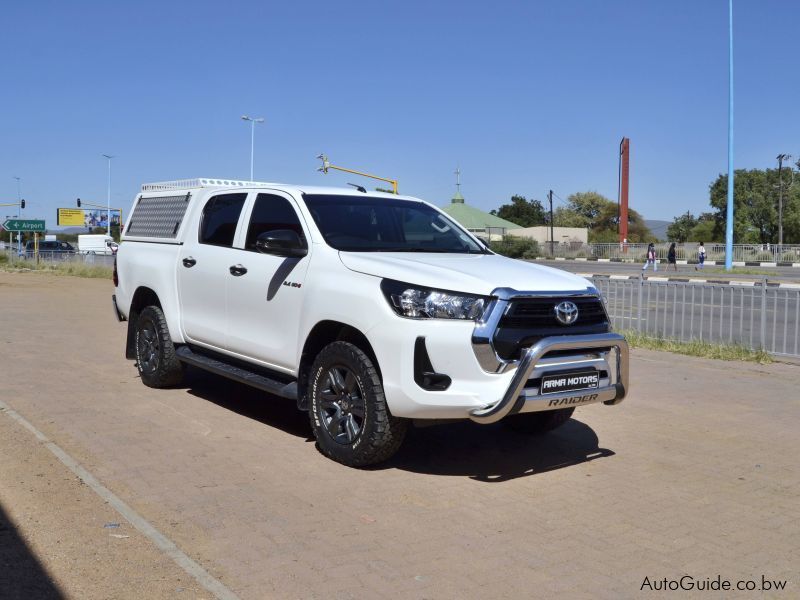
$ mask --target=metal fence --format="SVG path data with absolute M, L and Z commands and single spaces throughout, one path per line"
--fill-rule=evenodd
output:
M 545 243 L 542 248 L 543 255 L 570 259 L 579 258 L 592 258 L 622 260 L 626 259 L 641 262 L 645 260 L 648 244 L 590 243 L 570 242 L 553 245 L 552 251 L 549 243 Z M 760 245 L 735 244 L 733 248 L 732 262 L 800 262 L 800 245 L 784 245 L 780 248 L 769 244 Z M 698 262 L 698 243 L 676 244 L 676 259 Z M 725 262 L 725 244 L 706 243 L 706 260 L 721 262 Z M 666 260 L 669 247 L 669 243 L 660 243 L 655 246 L 658 259 Z
M 76 263 L 101 266 L 113 266 L 114 260 L 114 255 L 90 254 L 76 254 L 53 252 L 40 252 L 38 255 L 38 262 L 57 263 Z M 37 256 L 23 252 L 22 255 L 18 255 L 16 248 L 12 249 L 6 249 L 6 255 L 9 262 L 15 262 L 21 264 L 28 262 L 33 262 L 37 260 Z
M 746 286 L 700 283 L 668 282 L 655 282 L 644 279 L 628 280 L 597 277 L 592 280 L 603 296 L 613 325 L 616 329 L 636 331 L 648 337 L 671 339 L 688 342 L 697 340 L 715 343 L 734 344 L 755 350 L 762 349 L 772 354 L 800 357 L 800 289 L 762 285 Z

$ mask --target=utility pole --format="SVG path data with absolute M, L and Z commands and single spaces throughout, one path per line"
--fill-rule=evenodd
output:
M 684 242 L 688 242 L 691 229 L 690 227 L 691 219 L 690 212 L 691 211 L 687 210 L 686 231 L 685 238 Z
M 550 215 L 550 251 L 552 257 L 554 254 L 554 231 L 553 200 L 553 191 L 549 189 L 549 193 L 548 195 L 549 199 Z
M 787 154 L 779 154 L 777 158 L 779 165 L 779 208 L 778 212 L 779 222 L 778 250 L 779 256 L 782 251 L 783 239 L 783 224 L 782 220 L 783 212 L 783 193 L 782 170 L 782 164 L 784 160 L 789 160 L 791 157 Z

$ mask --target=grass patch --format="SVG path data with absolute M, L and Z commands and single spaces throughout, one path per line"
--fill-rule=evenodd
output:
M 625 336 L 630 346 L 634 348 L 642 348 L 652 350 L 672 352 L 685 355 L 731 361 L 739 361 L 756 362 L 760 364 L 768 364 L 773 362 L 773 357 L 764 350 L 751 350 L 740 345 L 730 344 L 720 344 L 697 340 L 686 342 L 662 338 L 652 338 L 635 331 L 626 330 L 619 332 Z
M 0 270 L 8 272 L 31 272 L 88 278 L 112 279 L 113 267 L 102 265 L 95 265 L 76 262 L 43 262 L 37 263 L 32 260 L 22 260 L 8 259 L 8 257 L 0 256 Z

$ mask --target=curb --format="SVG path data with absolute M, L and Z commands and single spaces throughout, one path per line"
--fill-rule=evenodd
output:
M 713 284 L 748 287 L 761 287 L 765 285 L 769 288 L 796 289 L 800 289 L 800 284 L 796 283 L 786 283 L 766 281 L 749 281 L 735 280 L 703 279 L 683 277 L 665 277 L 654 276 L 641 278 L 642 281 L 649 281 L 661 283 L 667 283 L 671 282 L 678 283 L 709 284 Z M 576 275 L 586 278 L 594 278 L 614 280 L 640 280 L 640 276 L 636 275 L 617 275 L 582 273 L 575 273 Z
M 553 257 L 538 257 L 533 260 L 540 261 L 566 261 L 568 260 L 576 262 L 596 262 L 607 263 L 611 262 L 618 263 L 641 263 L 644 261 L 638 259 L 610 258 L 584 257 L 577 258 Z M 741 261 L 733 261 L 731 265 L 739 267 L 787 267 L 800 268 L 800 262 L 773 262 Z M 677 260 L 676 263 L 680 265 L 693 265 L 700 263 L 695 260 Z M 703 264 L 711 266 L 724 265 L 724 261 L 707 261 Z M 666 264 L 665 259 L 659 259 L 660 263 Z

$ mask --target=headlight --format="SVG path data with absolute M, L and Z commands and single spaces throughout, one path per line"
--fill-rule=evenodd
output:
M 421 287 L 392 280 L 384 279 L 381 283 L 382 290 L 392 308 L 401 316 L 422 319 L 434 318 L 451 319 L 476 320 L 480 319 L 488 301 L 487 297 L 461 294 L 460 293 Z

